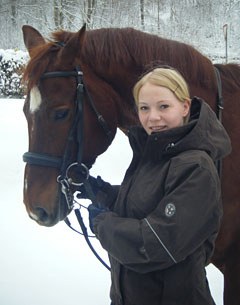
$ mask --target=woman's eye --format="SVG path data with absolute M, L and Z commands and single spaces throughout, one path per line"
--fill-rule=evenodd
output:
M 165 109 L 169 107 L 169 105 L 167 104 L 162 104 L 162 106 L 161 104 L 159 108 L 161 109 Z
M 55 112 L 54 119 L 57 120 L 62 120 L 66 118 L 69 112 L 69 110 L 67 109 L 63 109 L 59 110 L 56 110 Z
M 139 110 L 143 111 L 147 111 L 145 110 L 149 109 L 145 106 L 141 106 L 140 105 Z

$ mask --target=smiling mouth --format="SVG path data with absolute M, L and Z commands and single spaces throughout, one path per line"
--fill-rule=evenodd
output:
M 152 131 L 150 132 L 159 132 L 167 129 L 167 126 L 152 126 L 154 127 L 150 127 L 148 128 Z

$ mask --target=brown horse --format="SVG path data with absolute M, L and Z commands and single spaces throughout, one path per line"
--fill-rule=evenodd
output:
M 165 39 L 128 28 L 122 29 L 102 29 L 86 31 L 84 26 L 79 32 L 73 33 L 62 31 L 54 33 L 52 40 L 46 41 L 38 31 L 29 26 L 23 26 L 24 42 L 30 54 L 30 60 L 26 68 L 24 77 L 28 84 L 28 92 L 24 107 L 24 111 L 28 122 L 29 140 L 29 152 L 24 156 L 28 163 L 25 170 L 24 191 L 24 202 L 30 217 L 37 221 L 40 225 L 51 226 L 64 219 L 71 210 L 71 194 L 63 190 L 76 190 L 78 183 L 70 183 L 71 179 L 63 179 L 61 171 L 72 163 L 79 160 L 91 167 L 97 156 L 106 150 L 114 137 L 117 128 L 124 130 L 131 125 L 138 124 L 132 93 L 133 85 L 149 63 L 156 61 L 160 61 L 176 68 L 183 74 L 189 84 L 192 96 L 197 95 L 206 100 L 215 111 L 218 94 L 216 77 L 212 62 L 189 45 Z M 222 65 L 218 64 L 217 68 L 220 72 L 225 109 L 223 113 L 223 123 L 232 140 L 233 152 L 223 161 L 222 185 L 224 212 L 221 229 L 216 242 L 216 248 L 212 262 L 223 272 L 225 284 L 224 295 L 225 305 L 240 305 L 240 203 L 240 155 L 240 131 L 238 122 L 240 117 L 240 67 L 233 64 Z M 81 123 L 73 130 L 76 113 L 80 113 Z M 58 191 L 61 185 L 65 197 Z M 79 132 L 83 135 L 79 141 Z M 79 65 L 80 71 L 75 71 Z M 70 198 L 69 202 L 64 198 Z

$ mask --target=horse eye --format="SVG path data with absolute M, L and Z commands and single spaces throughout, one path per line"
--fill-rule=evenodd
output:
M 69 110 L 67 109 L 63 109 L 55 111 L 55 114 L 54 119 L 57 120 L 62 120 L 66 118 L 69 112 Z

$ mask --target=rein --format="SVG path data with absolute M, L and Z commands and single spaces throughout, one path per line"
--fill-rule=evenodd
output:
M 49 167 L 60 169 L 60 174 L 57 178 L 57 182 L 61 185 L 61 191 L 65 198 L 69 210 L 73 210 L 74 206 L 76 202 L 70 188 L 72 186 L 84 186 L 88 194 L 91 201 L 96 204 L 94 195 L 90 184 L 88 180 L 89 176 L 89 170 L 88 166 L 82 163 L 83 149 L 83 106 L 84 108 L 83 101 L 84 93 L 86 94 L 91 107 L 95 114 L 100 125 L 107 137 L 111 140 L 111 131 L 103 117 L 97 110 L 89 93 L 83 81 L 83 73 L 78 66 L 74 71 L 61 71 L 47 72 L 42 75 L 41 79 L 55 78 L 60 77 L 75 77 L 77 85 L 76 88 L 76 114 L 68 135 L 66 147 L 62 158 L 51 156 L 47 154 L 32 152 L 29 151 L 23 154 L 23 161 L 30 165 L 33 165 Z M 100 262 L 109 270 L 110 270 L 109 266 L 101 259 L 93 247 L 89 239 L 89 237 L 81 215 L 80 209 L 74 209 L 74 211 L 86 241 L 91 250 Z M 74 140 L 74 133 L 77 137 L 77 147 L 78 145 L 77 160 L 71 164 L 70 158 Z M 70 171 L 75 169 L 75 172 L 80 174 L 81 180 L 77 181 L 70 177 Z M 72 227 L 67 217 L 64 222 L 72 229 L 78 233 L 82 234 L 73 228 Z
M 222 83 L 220 73 L 218 69 L 214 66 L 214 69 L 217 81 L 218 96 L 217 105 L 217 116 L 220 122 L 222 122 L 222 111 L 224 108 L 224 102 L 222 92 Z
M 218 69 L 214 66 L 214 71 L 216 76 L 217 84 L 217 109 L 216 114 L 218 119 L 222 124 L 222 114 L 224 107 L 224 102 L 222 92 L 222 85 L 220 73 Z M 216 165 L 219 176 L 221 179 L 222 173 L 222 161 L 221 159 L 217 161 L 216 160 L 215 165 Z

